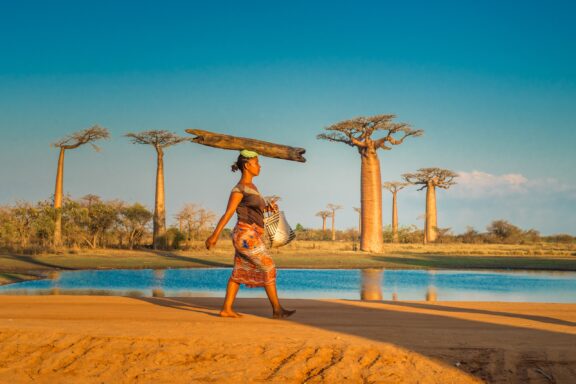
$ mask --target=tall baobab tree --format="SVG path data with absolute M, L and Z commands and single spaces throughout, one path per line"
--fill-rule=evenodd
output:
M 317 216 L 322 218 L 322 231 L 325 232 L 326 230 L 326 219 L 331 216 L 331 212 L 329 211 L 324 210 L 316 213 L 316 217 Z
M 397 193 L 404 188 L 411 184 L 404 182 L 383 182 L 383 187 L 392 193 L 392 225 L 393 239 L 393 243 L 398 243 L 399 239 L 398 232 L 398 224 L 397 201 Z
M 53 243 L 56 248 L 62 245 L 62 215 L 63 185 L 64 163 L 65 151 L 77 148 L 85 144 L 90 144 L 97 152 L 101 149 L 93 143 L 96 141 L 109 138 L 109 134 L 108 130 L 95 124 L 90 128 L 73 133 L 50 145 L 60 149 L 55 186 L 54 201 L 55 216 L 54 237 Z
M 134 133 L 129 133 L 124 136 L 131 138 L 132 144 L 143 144 L 153 146 L 156 151 L 157 155 L 156 189 L 155 198 L 155 207 L 153 217 L 153 249 L 163 249 L 167 248 L 166 239 L 165 195 L 164 186 L 164 166 L 163 157 L 165 148 L 175 145 L 187 139 L 165 130 L 151 130 Z
M 332 229 L 332 241 L 335 241 L 336 237 L 335 236 L 335 211 L 340 209 L 343 207 L 340 205 L 332 204 L 328 204 L 327 207 L 330 212 L 331 212 L 332 224 L 331 231 Z
M 436 188 L 448 189 L 457 182 L 453 181 L 458 175 L 454 172 L 450 170 L 438 168 L 422 168 L 413 173 L 407 173 L 402 175 L 406 182 L 416 185 L 422 185 L 418 190 L 426 189 L 426 206 L 424 236 L 424 243 L 433 242 L 437 239 L 437 225 Z
M 383 246 L 382 219 L 382 194 L 380 164 L 377 153 L 378 149 L 389 150 L 394 146 L 402 144 L 407 137 L 422 135 L 423 131 L 412 129 L 409 124 L 393 122 L 395 115 L 378 115 L 370 117 L 360 117 L 340 122 L 325 128 L 329 133 L 319 134 L 316 138 L 336 142 L 340 142 L 357 148 L 361 158 L 361 208 L 362 222 L 361 251 L 377 252 L 381 251 Z M 378 131 L 386 131 L 386 136 L 376 139 L 371 136 Z

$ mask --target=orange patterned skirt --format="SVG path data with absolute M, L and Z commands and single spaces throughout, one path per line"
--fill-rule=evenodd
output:
M 232 273 L 231 280 L 239 284 L 243 284 L 248 287 L 262 287 L 270 284 L 274 284 L 276 279 L 276 270 L 275 263 L 269 255 L 262 238 L 264 229 L 255 224 L 247 224 L 239 221 L 234 228 L 232 241 L 235 249 L 234 266 Z

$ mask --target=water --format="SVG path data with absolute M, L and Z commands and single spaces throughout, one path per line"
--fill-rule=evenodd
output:
M 423 270 L 308 270 L 286 269 L 278 271 L 277 287 L 282 298 L 326 298 L 384 300 L 396 298 L 400 300 L 478 301 L 540 302 L 576 303 L 576 272 L 527 272 Z M 75 294 L 141 296 L 208 296 L 223 297 L 226 284 L 231 272 L 227 267 L 210 269 L 126 270 L 95 270 L 54 272 L 51 279 L 21 282 L 0 287 L 0 294 Z M 265 297 L 264 289 L 241 288 L 238 297 Z

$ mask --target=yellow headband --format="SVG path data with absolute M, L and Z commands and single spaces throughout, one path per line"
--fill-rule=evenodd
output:
M 258 154 L 257 152 L 244 149 L 240 153 L 241 156 L 248 158 L 252 158 L 258 156 Z

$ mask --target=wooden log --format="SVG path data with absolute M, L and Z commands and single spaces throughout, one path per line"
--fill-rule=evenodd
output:
M 303 156 L 306 150 L 302 148 L 293 147 L 259 140 L 215 133 L 207 131 L 195 129 L 186 129 L 186 132 L 196 136 L 190 140 L 195 143 L 222 149 L 231 150 L 241 150 L 245 149 L 255 151 L 260 155 L 268 157 L 301 162 L 307 161 Z

